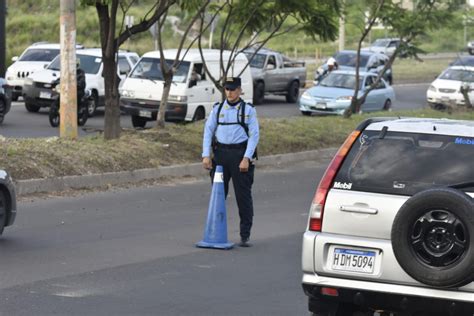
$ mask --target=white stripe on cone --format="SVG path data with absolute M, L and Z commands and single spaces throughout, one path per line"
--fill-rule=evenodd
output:
M 216 183 L 223 183 L 223 173 L 221 172 L 215 172 L 214 178 L 213 182 Z

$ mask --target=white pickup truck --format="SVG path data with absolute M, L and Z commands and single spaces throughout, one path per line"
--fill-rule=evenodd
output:
M 261 49 L 256 52 L 252 50 L 248 50 L 244 51 L 250 61 L 254 89 L 253 94 L 253 104 L 262 104 L 265 94 L 285 95 L 288 103 L 295 103 L 299 96 L 299 89 L 304 87 L 306 79 L 306 67 L 304 62 L 300 61 L 292 61 L 287 57 L 278 52 L 267 49 Z

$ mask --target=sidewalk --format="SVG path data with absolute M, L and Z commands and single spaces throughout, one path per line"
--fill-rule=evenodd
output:
M 33 179 L 15 181 L 16 191 L 18 196 L 23 196 L 29 194 L 59 192 L 74 189 L 84 189 L 107 188 L 115 185 L 136 184 L 146 181 L 150 181 L 170 178 L 175 179 L 190 177 L 200 178 L 208 176 L 208 172 L 204 170 L 201 163 L 193 163 L 195 164 L 176 165 L 153 169 L 142 169 L 138 170 L 79 176 L 70 176 L 55 178 Z M 313 161 L 317 163 L 325 162 L 331 159 L 338 149 L 335 148 L 325 149 L 301 152 L 260 157 L 256 164 L 257 168 L 267 169 L 268 168 L 279 169 L 292 164 L 305 161 Z

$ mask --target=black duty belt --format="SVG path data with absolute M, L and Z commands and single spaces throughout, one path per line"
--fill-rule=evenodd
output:
M 217 142 L 217 148 L 226 149 L 245 149 L 247 146 L 247 141 L 244 142 L 236 144 L 225 144 Z

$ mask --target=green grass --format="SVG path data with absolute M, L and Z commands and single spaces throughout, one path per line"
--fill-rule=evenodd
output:
M 119 140 L 105 141 L 101 135 L 81 138 L 75 141 L 60 139 L 56 137 L 50 138 L 21 139 L 5 138 L 0 139 L 0 168 L 8 170 L 15 180 L 89 174 L 150 168 L 178 164 L 200 162 L 203 122 L 191 124 L 168 124 L 165 130 L 150 129 L 146 130 L 125 130 Z M 350 132 L 364 119 L 375 116 L 397 116 L 442 117 L 474 120 L 474 112 L 460 111 L 451 114 L 428 110 L 423 111 L 383 112 L 359 115 L 354 115 L 348 119 L 340 117 L 296 117 L 280 119 L 260 119 L 261 139 L 259 145 L 259 155 L 261 156 L 335 147 L 339 146 Z

